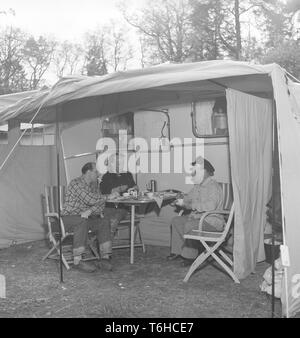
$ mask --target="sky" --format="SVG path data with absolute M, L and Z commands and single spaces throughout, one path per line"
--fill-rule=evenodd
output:
M 93 30 L 102 25 L 108 23 L 112 19 L 119 21 L 122 20 L 121 14 L 118 12 L 117 7 L 119 0 L 0 0 L 0 11 L 8 11 L 11 7 L 15 12 L 15 16 L 2 14 L 0 17 L 0 25 L 5 24 L 12 24 L 23 29 L 28 33 L 37 37 L 40 35 L 53 36 L 61 40 L 65 40 L 80 41 L 84 33 L 90 30 Z M 145 0 L 126 0 L 126 4 L 132 8 L 140 7 Z
M 33 35 L 36 38 L 42 36 L 56 40 L 61 42 L 67 40 L 76 43 L 82 43 L 85 33 L 95 30 L 113 20 L 118 23 L 124 23 L 125 21 L 118 9 L 118 3 L 123 0 L 0 0 L 0 28 L 11 25 L 20 28 L 29 35 Z M 47 85 L 53 85 L 58 79 L 56 73 L 50 67 L 44 75 Z M 129 11 L 133 11 L 141 6 L 148 0 L 124 0 Z M 135 68 L 140 68 L 140 62 L 138 58 L 134 58 L 128 63 L 128 67 Z M 129 37 L 133 45 L 137 43 L 136 35 L 131 28 Z M 16 13 L 11 15 L 10 8 Z

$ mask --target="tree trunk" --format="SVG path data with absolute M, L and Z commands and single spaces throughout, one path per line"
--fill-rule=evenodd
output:
M 240 60 L 241 56 L 242 45 L 241 38 L 241 30 L 240 17 L 240 13 L 239 0 L 235 0 L 235 18 L 236 36 L 236 59 L 239 60 Z

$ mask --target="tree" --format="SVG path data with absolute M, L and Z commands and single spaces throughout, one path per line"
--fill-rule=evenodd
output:
M 198 36 L 201 41 L 205 41 L 205 47 L 203 56 L 209 59 L 216 59 L 228 55 L 237 60 L 241 60 L 248 59 L 250 55 L 255 54 L 259 51 L 257 44 L 257 40 L 250 34 L 250 23 L 249 18 L 253 17 L 255 8 L 260 5 L 260 0 L 225 0 L 221 1 L 215 0 L 189 0 L 193 10 L 192 18 L 196 36 Z
M 253 13 L 256 17 L 256 22 L 262 34 L 261 40 L 265 50 L 268 50 L 269 48 L 273 48 L 287 40 L 294 38 L 293 23 L 293 18 L 298 8 L 296 4 L 300 5 L 300 1 L 288 0 L 290 1 L 282 0 L 252 0 L 254 9 Z
M 97 31 L 92 33 L 87 33 L 85 39 L 85 47 L 86 51 L 85 60 L 85 65 L 84 67 L 88 76 L 100 75 L 104 75 L 108 73 L 108 60 L 106 56 L 106 44 L 105 37 L 106 33 L 102 30 Z
M 57 46 L 53 62 L 55 66 L 57 76 L 62 77 L 65 75 L 71 75 L 79 71 L 79 67 L 83 65 L 84 59 L 84 51 L 82 46 L 78 44 L 74 44 L 67 41 L 65 41 Z
M 25 35 L 18 29 L 12 27 L 8 27 L 0 33 L 0 94 L 6 94 L 26 90 L 28 87 L 25 71 L 22 62 L 23 56 L 22 51 L 24 44 Z
M 108 49 L 107 53 L 109 56 L 108 60 L 108 64 L 112 67 L 113 71 L 118 71 L 120 67 L 125 71 L 127 67 L 127 63 L 132 57 L 132 48 L 128 42 L 128 40 L 125 27 L 118 27 L 114 21 L 111 21 L 110 25 L 106 27 L 108 34 L 107 39 Z
M 102 75 L 106 74 L 110 71 L 126 70 L 128 61 L 132 58 L 132 48 L 127 40 L 129 40 L 125 28 L 116 24 L 116 22 L 112 21 L 107 25 L 93 32 L 86 34 L 85 41 L 85 48 L 86 52 L 85 59 L 85 70 L 88 76 L 97 75 Z
M 262 57 L 261 62 L 264 63 L 276 63 L 283 67 L 294 76 L 299 79 L 300 77 L 300 62 L 299 64 L 300 56 L 300 41 L 290 40 L 288 41 L 284 41 L 275 47 L 272 48 Z
M 183 62 L 193 55 L 194 37 L 191 21 L 191 8 L 188 0 L 168 0 L 162 1 L 156 0 L 149 1 L 144 8 L 130 16 L 123 7 L 123 15 L 129 24 L 136 28 L 143 37 L 144 45 L 147 44 L 147 49 L 150 63 L 156 63 L 169 61 L 174 62 Z M 145 56 L 145 49 L 143 49 L 144 53 Z
M 56 42 L 52 40 L 47 39 L 41 36 L 36 40 L 35 38 L 31 36 L 27 40 L 22 51 L 23 53 L 23 58 L 25 66 L 27 66 L 29 74 L 29 85 L 30 89 L 37 89 L 40 83 L 43 76 L 48 69 L 52 60 L 56 46 Z
M 224 50 L 219 36 L 220 32 L 220 28 L 224 19 L 224 10 L 222 2 L 217 0 L 205 1 L 194 0 L 190 0 L 190 4 L 192 8 L 191 18 L 195 36 L 196 44 L 194 60 L 203 60 L 218 59 L 222 57 Z

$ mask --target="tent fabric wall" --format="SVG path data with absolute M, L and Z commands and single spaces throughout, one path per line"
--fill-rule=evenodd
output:
M 64 161 L 64 165 L 66 172 L 66 178 L 68 183 L 73 179 L 81 175 L 81 169 L 84 164 L 91 161 L 93 162 L 96 160 L 96 156 L 92 155 L 76 158 L 69 158 L 77 154 L 92 153 L 96 151 L 96 146 L 97 142 L 100 137 L 100 119 L 98 118 L 81 122 L 74 125 L 66 125 L 62 126 L 61 135 L 61 139 L 62 149 Z
M 256 263 L 265 259 L 264 250 L 264 230 L 266 223 L 266 206 L 271 196 L 272 162 L 272 104 L 271 100 L 259 98 L 230 89 L 226 90 L 228 122 L 229 128 L 231 171 L 235 208 L 234 233 L 234 271 L 238 278 L 244 278 L 250 274 L 255 272 Z
M 2 170 L 0 174 L 0 213 L 1 217 L 0 234 L 0 248 L 9 246 L 15 243 L 20 243 L 43 239 L 46 235 L 46 229 L 44 225 L 44 221 L 42 205 L 42 197 L 44 184 L 51 184 L 51 153 L 52 147 L 48 146 L 42 147 L 18 146 L 7 164 Z M 1 146 L 0 161 L 2 161 L 8 152 L 8 146 Z
M 286 86 L 287 80 L 284 73 L 279 67 L 275 67 L 271 74 L 273 83 L 277 112 L 278 143 L 279 151 L 282 213 L 283 233 L 284 244 L 288 247 L 290 258 L 290 266 L 285 268 L 285 277 L 283 281 L 282 304 L 283 315 L 288 317 L 293 316 L 300 310 L 300 247 L 299 243 L 300 235 L 300 228 L 299 224 L 300 216 L 299 200 L 300 184 L 300 137 L 299 124 L 292 112 L 297 108 L 292 106 L 292 101 L 291 94 Z

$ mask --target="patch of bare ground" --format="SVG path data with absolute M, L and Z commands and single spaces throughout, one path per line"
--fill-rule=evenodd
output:
M 262 276 L 268 266 L 265 262 L 258 264 L 256 273 L 241 281 L 239 285 L 234 283 L 231 278 L 214 264 L 207 264 L 193 274 L 188 282 L 184 284 L 183 280 L 188 268 L 181 267 L 179 262 L 170 262 L 165 259 L 168 254 L 168 248 L 164 247 L 147 246 L 147 251 L 144 255 L 140 249 L 135 250 L 135 265 L 129 265 L 129 250 L 115 250 L 113 260 L 114 268 L 112 272 L 99 271 L 89 274 L 74 270 L 64 271 L 64 283 L 60 283 L 59 266 L 58 261 L 50 260 L 42 261 L 42 256 L 48 251 L 44 240 L 15 246 L 0 250 L 0 273 L 6 275 L 7 297 L 0 300 L 0 318 L 20 317 L 31 318 L 55 317 L 68 318 L 187 318 L 271 318 L 271 299 L 259 290 L 259 286 L 262 281 Z M 280 316 L 280 302 L 276 300 L 276 313 Z

